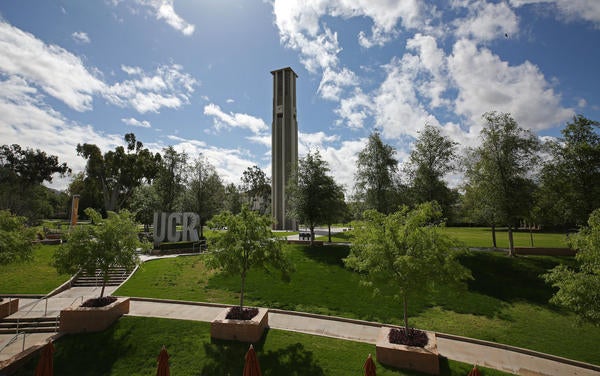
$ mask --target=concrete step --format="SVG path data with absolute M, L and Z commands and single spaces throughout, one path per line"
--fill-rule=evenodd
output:
M 16 334 L 17 332 L 36 333 L 52 333 L 57 331 L 58 319 L 55 317 L 40 317 L 38 318 L 7 318 L 0 320 L 0 334 Z

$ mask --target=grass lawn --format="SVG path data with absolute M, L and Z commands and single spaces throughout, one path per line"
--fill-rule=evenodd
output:
M 468 247 L 480 247 L 489 248 L 493 246 L 491 228 L 487 227 L 446 227 L 444 230 L 450 235 L 462 242 Z M 537 247 L 554 248 L 558 248 L 567 247 L 566 240 L 566 234 L 562 233 L 556 233 L 534 232 L 532 236 L 528 231 L 520 231 L 512 233 L 516 247 L 531 247 L 531 238 L 533 235 L 533 246 Z M 501 248 L 508 248 L 508 233 L 506 228 L 497 228 L 496 232 L 497 247 Z M 332 242 L 351 242 L 353 238 L 351 231 L 332 234 Z M 317 236 L 317 240 L 328 241 L 328 235 L 324 236 Z
M 600 365 L 600 354 L 596 351 L 600 338 L 600 328 L 587 324 L 576 326 L 574 315 L 558 310 L 547 302 L 553 291 L 538 276 L 561 262 L 572 262 L 572 259 L 533 256 L 513 258 L 494 253 L 474 252 L 461 257 L 461 262 L 472 270 L 474 278 L 468 285 L 468 291 L 441 288 L 436 294 L 409 297 L 410 324 L 417 327 L 514 345 Z M 401 324 L 401 305 L 392 298 L 394 290 L 384 289 L 382 295 L 374 297 L 371 288 L 361 285 L 359 275 L 344 268 L 341 260 L 348 254 L 349 248 L 343 246 L 309 247 L 295 244 L 289 248 L 289 255 L 296 268 L 289 283 L 280 281 L 276 274 L 254 269 L 249 273 L 246 285 L 246 303 L 251 305 L 311 312 L 397 324 Z M 149 261 L 115 294 L 122 295 L 227 303 L 235 304 L 239 301 L 240 278 L 226 276 L 207 269 L 204 265 L 202 255 Z
M 157 355 L 164 344 L 170 356 L 170 370 L 172 375 L 240 375 L 243 369 L 244 357 L 249 345 L 242 343 L 210 339 L 209 323 L 153 318 L 123 317 L 113 326 L 101 333 L 70 335 L 55 342 L 54 374 L 66 376 L 73 375 L 151 375 L 156 373 Z M 375 354 L 375 345 L 270 329 L 255 347 L 263 375 L 344 375 L 362 375 L 364 362 L 369 353 Z M 452 361 L 441 360 L 442 375 L 466 375 L 472 366 Z M 413 372 L 404 372 L 387 368 L 377 363 L 377 375 L 419 375 Z M 38 359 L 33 359 L 18 372 L 17 376 L 33 374 Z M 482 375 L 507 375 L 499 371 L 483 369 Z
M 59 275 L 56 270 L 51 264 L 53 256 L 59 245 L 42 245 L 34 249 L 33 260 L 28 262 L 15 263 L 7 265 L 2 265 L 2 269 L 0 281 L 0 293 L 5 294 L 45 294 L 50 292 L 70 278 L 70 275 Z

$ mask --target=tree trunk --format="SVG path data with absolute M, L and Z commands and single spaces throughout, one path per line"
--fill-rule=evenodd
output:
M 328 240 L 330 244 L 331 242 L 331 224 L 328 224 Z
M 534 247 L 534 243 L 533 230 L 531 226 L 530 227 L 530 237 L 531 247 Z
M 100 296 L 101 299 L 104 295 L 105 289 L 107 283 L 108 277 L 108 271 L 104 271 L 103 274 L 103 282 L 101 291 Z
M 409 330 L 408 321 L 407 303 L 407 299 L 406 294 L 404 294 L 403 299 L 403 308 L 404 318 L 405 332 L 408 337 Z
M 492 224 L 492 234 L 493 248 L 497 248 L 496 235 L 496 229 L 495 224 Z
M 240 298 L 240 309 L 244 310 L 243 309 L 244 299 L 245 281 L 246 277 L 246 273 L 244 271 L 241 276 L 242 281 L 241 285 Z
M 508 255 L 512 257 L 513 256 L 515 256 L 514 251 L 514 243 L 513 234 L 512 225 L 509 225 L 508 228 L 508 233 L 509 247 L 509 251 Z
M 314 245 L 314 238 L 315 240 L 314 231 L 314 226 L 312 223 L 310 226 L 310 244 L 311 246 Z

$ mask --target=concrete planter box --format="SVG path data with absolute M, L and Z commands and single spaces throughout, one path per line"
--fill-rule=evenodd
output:
M 428 339 L 428 345 L 424 348 L 389 343 L 388 334 L 392 328 L 388 327 L 381 327 L 376 345 L 376 356 L 378 361 L 382 364 L 398 368 L 414 370 L 434 375 L 439 375 L 439 356 L 435 333 L 431 332 L 426 332 Z
M 125 314 L 129 313 L 130 303 L 130 298 L 118 298 L 116 301 L 104 307 L 70 307 L 60 311 L 60 320 L 59 331 L 67 333 L 97 332 L 104 330 L 114 323 L 118 318 Z
M 212 338 L 228 340 L 234 340 L 244 342 L 255 343 L 259 342 L 262 337 L 264 331 L 268 326 L 268 309 L 264 308 L 259 308 L 258 314 L 250 320 L 237 320 L 225 319 L 230 309 L 231 308 L 225 308 L 211 323 L 210 332 Z
M 19 299 L 15 299 L 5 298 L 4 299 L 0 304 L 0 318 L 3 318 L 11 315 L 18 311 L 19 303 Z

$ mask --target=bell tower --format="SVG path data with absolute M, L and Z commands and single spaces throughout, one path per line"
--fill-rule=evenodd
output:
M 273 76 L 273 100 L 272 135 L 272 215 L 276 221 L 273 229 L 282 230 L 297 230 L 297 224 L 295 220 L 287 217 L 287 201 L 285 189 L 292 172 L 298 167 L 298 132 L 296 102 L 296 82 L 297 74 L 288 67 L 270 72 Z

